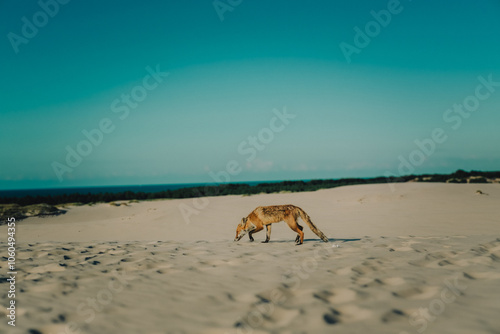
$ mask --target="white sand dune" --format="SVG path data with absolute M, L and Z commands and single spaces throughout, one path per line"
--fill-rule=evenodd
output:
M 140 202 L 117 207 L 106 204 L 68 208 L 66 215 L 47 218 L 29 218 L 17 224 L 18 254 L 17 330 L 22 333 L 356 333 L 498 333 L 500 326 L 500 184 L 438 184 L 408 183 L 394 185 L 394 191 L 386 184 L 344 187 L 305 193 L 215 197 L 193 203 L 193 199 Z M 292 204 L 302 207 L 317 225 L 330 239 L 330 243 L 324 243 L 306 227 L 304 245 L 294 246 L 295 234 L 283 223 L 274 225 L 270 243 L 262 244 L 265 232 L 255 234 L 256 242 L 252 243 L 246 238 L 233 243 L 237 223 L 258 205 Z M 197 211 L 186 221 L 180 211 L 186 204 Z M 4 319 L 0 324 L 0 332 L 11 332 Z M 0 264 L 2 272 L 6 272 L 5 257 Z M 0 249 L 5 254 L 7 245 L 3 242 Z M 6 227 L 1 226 L 0 230 L 5 237 Z

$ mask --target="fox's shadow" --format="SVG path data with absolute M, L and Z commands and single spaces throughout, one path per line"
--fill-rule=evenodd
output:
M 335 238 L 330 238 L 328 239 L 330 243 L 343 243 L 359 241 L 362 239 L 360 238 L 347 239 Z M 270 240 L 269 243 L 295 243 L 295 241 L 293 240 Z M 304 243 L 309 242 L 319 242 L 324 243 L 320 240 L 322 239 L 314 239 L 310 238 L 312 239 L 304 239 L 303 241 Z M 259 239 L 258 241 L 257 238 L 255 242 L 259 242 Z

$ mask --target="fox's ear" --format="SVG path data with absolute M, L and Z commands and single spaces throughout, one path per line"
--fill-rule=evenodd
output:
M 239 225 L 244 226 L 246 224 L 247 220 L 247 218 L 242 218 L 241 224 Z

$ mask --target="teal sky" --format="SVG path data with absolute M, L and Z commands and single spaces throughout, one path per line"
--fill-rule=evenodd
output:
M 409 171 L 416 173 L 448 173 L 457 169 L 500 170 L 500 1 L 399 1 L 294 1 L 232 0 L 228 11 L 218 13 L 212 1 L 70 1 L 63 5 L 54 0 L 30 1 L 0 1 L 0 189 L 171 183 L 214 182 L 210 171 L 231 182 L 245 181 L 379 176 Z M 374 29 L 347 59 L 341 45 L 356 47 L 356 27 Z M 98 144 L 92 144 L 82 132 L 97 129 L 109 119 L 108 132 L 94 138 Z M 371 12 L 391 14 L 390 22 L 377 23 Z M 473 111 L 461 113 L 446 110 L 467 102 Z M 430 144 L 434 129 L 442 129 L 444 140 Z M 147 75 L 154 69 L 170 73 L 156 81 Z M 67 163 L 68 149 L 87 154 Z M 295 116 L 284 123 L 275 114 L 285 112 Z M 121 99 L 132 94 L 130 104 Z M 422 149 L 414 141 L 428 143 Z M 248 136 L 257 138 L 253 147 Z M 486 88 L 484 80 L 494 82 Z

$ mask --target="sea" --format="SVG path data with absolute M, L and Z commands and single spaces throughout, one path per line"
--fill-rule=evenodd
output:
M 108 186 L 84 187 L 51 188 L 39 189 L 6 190 L 0 190 L 0 198 L 21 198 L 27 196 L 47 196 L 68 195 L 77 193 L 84 194 L 117 193 L 129 191 L 134 192 L 154 193 L 169 190 L 173 190 L 203 186 L 212 185 L 216 185 L 218 184 L 196 183 L 187 183 L 185 184 L 171 184 L 149 185 Z M 246 184 L 252 186 L 265 183 L 267 184 L 272 183 L 277 183 L 283 181 L 262 181 L 258 182 L 254 181 L 255 182 L 243 182 L 231 183 L 234 184 Z

